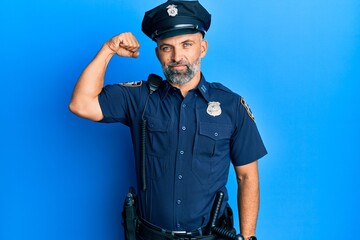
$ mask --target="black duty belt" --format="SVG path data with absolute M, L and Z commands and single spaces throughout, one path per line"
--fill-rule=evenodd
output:
M 196 239 L 203 240 L 214 240 L 217 238 L 213 235 L 203 235 L 203 228 L 201 229 L 189 232 L 185 231 L 170 231 L 162 229 L 160 229 L 156 227 L 151 225 L 145 221 L 138 220 L 137 225 L 137 234 L 144 240 L 198 240 Z

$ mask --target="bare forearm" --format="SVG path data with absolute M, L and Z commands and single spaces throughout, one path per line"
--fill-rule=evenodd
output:
M 105 44 L 98 53 L 93 60 L 85 69 L 79 78 L 79 79 L 74 91 L 74 95 L 86 95 L 90 97 L 96 97 L 100 92 L 104 84 L 104 78 L 107 66 L 111 58 L 114 54 Z
M 105 44 L 95 57 L 85 69 L 79 78 L 74 90 L 72 98 L 70 104 L 70 109 L 84 109 L 88 103 L 95 100 L 103 88 L 106 69 L 111 58 L 115 53 L 109 49 Z
M 259 182 L 257 174 L 256 176 L 247 177 L 241 178 L 243 179 L 238 179 L 238 205 L 240 225 L 241 232 L 245 239 L 251 236 L 255 235 L 257 219 L 258 215 L 260 198 L 259 187 Z
M 102 120 L 103 116 L 98 99 L 98 97 L 103 87 L 105 73 L 109 62 L 113 55 L 117 54 L 117 56 L 138 58 L 139 54 L 138 50 L 140 46 L 138 42 L 131 32 L 127 32 L 118 35 L 106 42 L 96 56 L 85 69 L 79 78 L 74 90 L 72 98 L 69 107 L 72 112 L 79 116 L 96 121 Z

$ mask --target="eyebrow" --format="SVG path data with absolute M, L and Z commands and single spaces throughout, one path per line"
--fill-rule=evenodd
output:
M 195 41 L 190 39 L 188 39 L 183 41 L 179 44 L 182 44 L 190 42 L 195 43 Z M 163 43 L 158 46 L 159 47 L 168 46 L 172 47 L 174 46 L 168 43 Z

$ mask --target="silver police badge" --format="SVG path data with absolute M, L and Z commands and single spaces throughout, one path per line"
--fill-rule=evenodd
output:
M 214 117 L 221 115 L 222 111 L 220 105 L 220 103 L 218 102 L 210 102 L 208 103 L 207 112 L 208 114 Z
M 168 6 L 167 7 L 167 12 L 169 16 L 174 17 L 178 15 L 178 10 L 176 5 L 172 4 Z

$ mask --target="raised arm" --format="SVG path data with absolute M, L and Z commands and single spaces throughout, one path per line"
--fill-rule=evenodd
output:
M 104 77 L 108 64 L 112 57 L 116 54 L 123 57 L 131 57 L 136 58 L 140 55 L 138 51 L 140 46 L 136 38 L 129 32 L 128 32 L 117 35 L 105 43 L 95 57 L 85 69 L 79 78 L 75 87 L 69 106 L 70 111 L 79 116 L 85 118 L 95 121 L 99 121 L 103 119 L 103 115 L 99 104 L 98 97 L 104 85 Z

